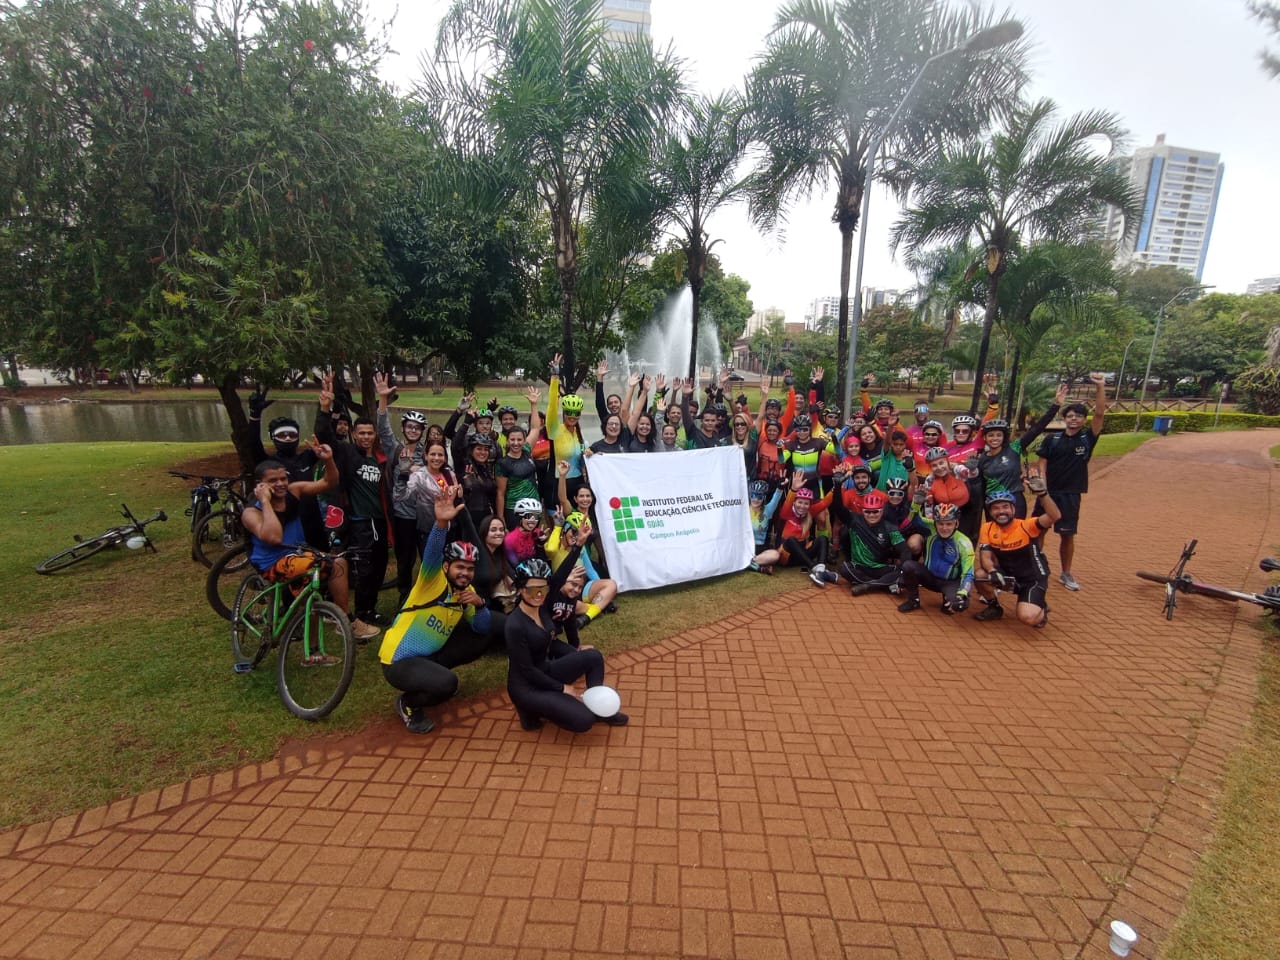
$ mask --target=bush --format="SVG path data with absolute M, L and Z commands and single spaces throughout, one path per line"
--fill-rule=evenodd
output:
M 1233 387 L 1241 394 L 1240 406 L 1247 410 L 1269 415 L 1280 414 L 1280 367 L 1266 363 L 1249 366 L 1236 380 Z
M 1154 419 L 1158 416 L 1172 418 L 1171 432 L 1204 432 L 1214 428 L 1215 415 L 1211 412 L 1193 411 L 1167 411 L 1163 412 L 1143 412 L 1139 429 L 1149 431 L 1154 428 Z M 1217 428 L 1241 428 L 1280 427 L 1280 415 L 1263 415 L 1223 412 L 1217 418 Z M 1133 431 L 1135 414 L 1127 412 L 1109 412 L 1104 415 L 1103 434 Z

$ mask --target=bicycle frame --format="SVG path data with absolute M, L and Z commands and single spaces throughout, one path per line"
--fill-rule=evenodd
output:
M 1198 541 L 1194 539 L 1185 545 L 1178 561 L 1167 576 L 1138 571 L 1137 576 L 1148 581 L 1163 583 L 1166 596 L 1164 607 L 1166 618 L 1172 621 L 1178 593 L 1196 594 L 1234 602 L 1247 602 L 1262 607 L 1272 614 L 1280 612 L 1280 595 L 1274 596 L 1270 594 L 1236 590 L 1199 581 L 1186 571 L 1186 565 L 1194 555 Z M 1280 570 L 1280 563 L 1268 558 L 1260 562 L 1260 569 L 1269 572 Z
M 266 642 L 260 646 L 258 657 L 253 661 L 238 661 L 233 664 L 233 670 L 237 673 L 251 672 L 267 651 L 279 646 L 282 632 L 300 610 L 304 611 L 304 651 L 306 655 L 311 655 L 311 608 L 316 601 L 323 598 L 323 590 L 321 581 L 322 563 L 317 562 L 308 572 L 288 580 L 269 584 L 267 588 L 254 597 L 250 606 L 270 592 L 271 598 L 266 629 Z M 285 604 L 285 591 L 300 583 L 304 584 L 298 594 Z

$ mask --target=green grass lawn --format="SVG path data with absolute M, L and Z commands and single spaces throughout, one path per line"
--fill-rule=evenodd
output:
M 0 636 L 0 764 L 6 788 L 0 795 L 0 827 L 47 819 L 204 774 L 271 757 L 285 739 L 353 731 L 391 716 L 392 694 L 377 665 L 376 641 L 361 651 L 355 679 L 344 703 L 319 725 L 296 720 L 280 705 L 271 668 L 240 676 L 233 672 L 228 626 L 211 612 L 204 598 L 205 570 L 190 559 L 186 484 L 167 476 L 166 469 L 228 449 L 225 444 L 104 443 L 0 447 L 0 488 L 10 519 L 0 527 L 0 550 L 6 558 L 6 575 L 0 588 L 0 607 L 6 614 Z M 607 652 L 643 645 L 749 607 L 763 597 L 810 586 L 797 570 L 769 578 L 745 573 L 706 582 L 623 596 L 618 614 L 603 617 L 586 630 L 588 641 Z M 71 544 L 73 534 L 94 535 L 117 523 L 122 500 L 140 517 L 164 508 L 171 520 L 149 527 L 160 552 L 109 550 L 48 577 L 33 573 L 37 562 Z M 504 686 L 506 658 L 495 654 L 461 670 L 463 697 Z M 382 612 L 394 613 L 394 590 L 382 593 Z
M 1131 451 L 1157 435 L 1151 431 L 1105 434 L 1099 438 L 1093 454 L 1094 458 L 1121 456 Z

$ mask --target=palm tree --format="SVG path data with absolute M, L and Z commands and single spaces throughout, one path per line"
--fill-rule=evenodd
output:
M 492 146 L 527 171 L 529 185 L 549 215 L 559 288 L 565 374 L 572 388 L 583 379 L 587 367 L 575 355 L 573 337 L 574 299 L 579 277 L 580 228 L 591 218 L 593 240 L 615 241 L 624 222 L 649 225 L 657 221 L 652 186 L 654 145 L 682 86 L 677 61 L 669 51 L 656 55 L 647 37 L 637 36 L 620 45 L 607 42 L 597 0 L 456 0 L 441 22 L 435 62 L 418 85 L 417 95 L 435 109 L 457 145 Z
M 709 251 L 720 240 L 710 241 L 706 223 L 715 210 L 744 197 L 747 183 L 735 176 L 748 142 L 740 133 L 741 103 L 736 92 L 727 92 L 714 99 L 703 96 L 685 100 L 679 131 L 667 138 L 659 166 L 659 183 L 666 196 L 670 217 L 679 228 L 678 241 L 686 256 L 688 281 L 692 291 L 692 334 L 688 370 L 688 377 L 695 377 L 702 291 Z
M 1108 251 L 1098 243 L 1070 244 L 1046 241 L 1013 255 L 1000 285 L 1000 314 L 1007 337 L 1015 347 L 1006 394 L 1005 419 L 1011 419 L 1018 408 L 1016 399 L 1020 362 L 1030 359 L 1040 342 L 1049 332 L 1069 318 L 1084 326 L 1094 327 L 1115 310 L 1116 302 L 1114 294 L 1119 281 Z
M 763 144 L 763 155 L 753 174 L 752 215 L 759 225 L 772 230 L 782 224 L 789 203 L 834 184 L 836 194 L 832 218 L 841 234 L 837 379 L 842 383 L 847 350 L 850 274 L 854 233 L 860 217 L 867 153 L 886 133 L 885 128 L 919 76 L 918 94 L 904 108 L 882 142 L 886 155 L 918 155 L 944 137 L 973 137 L 1010 102 L 1024 81 L 1025 43 L 1004 46 L 998 53 L 959 53 L 934 64 L 922 77 L 920 72 L 928 59 L 950 50 L 996 22 L 990 13 L 971 7 L 958 12 L 935 0 L 789 0 L 780 11 L 766 49 L 748 79 L 747 98 L 754 139 Z
M 971 268 L 976 256 L 975 251 L 967 243 L 912 252 L 906 258 L 906 265 L 918 278 L 916 289 L 917 299 L 916 313 L 919 318 L 941 324 L 943 331 L 942 352 L 951 347 L 956 337 L 964 308 L 980 305 L 983 301 Z
M 1140 202 L 1120 165 L 1097 151 L 1098 140 L 1107 141 L 1113 155 L 1123 140 L 1123 131 L 1114 115 L 1099 111 L 1075 115 L 1060 125 L 1052 124 L 1056 106 L 1048 99 L 1018 107 L 1003 130 L 993 133 L 986 141 L 955 146 L 947 144 L 908 173 L 916 200 L 893 227 L 891 245 L 916 252 L 936 243 L 977 242 L 983 258 L 974 263 L 975 270 L 985 269 L 987 283 L 983 329 L 971 405 L 976 412 L 988 356 L 992 327 L 999 312 L 1001 282 L 1008 268 L 1011 254 L 1021 246 L 1043 239 L 1067 241 L 1088 236 L 1108 204 L 1121 208 L 1128 231 L 1136 230 Z

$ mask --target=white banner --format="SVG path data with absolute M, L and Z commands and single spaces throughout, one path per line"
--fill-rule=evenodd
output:
M 587 463 L 601 539 L 610 574 L 622 591 L 651 588 L 744 570 L 754 554 L 754 540 L 750 524 L 744 457 L 736 446 L 671 453 L 635 454 L 602 454 L 591 457 Z

